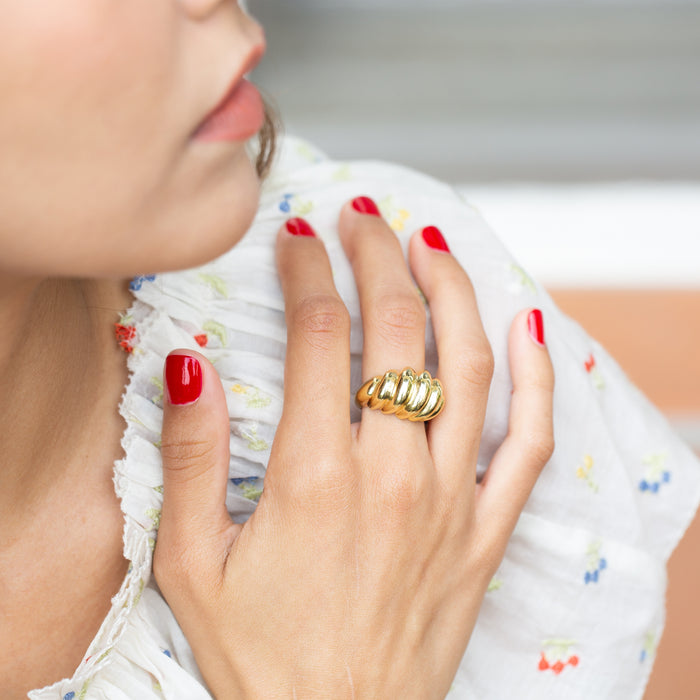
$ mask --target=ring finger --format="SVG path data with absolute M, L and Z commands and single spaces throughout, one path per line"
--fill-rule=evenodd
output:
M 341 241 L 352 267 L 358 289 L 364 334 L 362 373 L 365 381 L 394 369 L 399 376 L 404 368 L 411 367 L 419 373 L 424 369 L 426 315 L 424 305 L 409 272 L 399 240 L 380 214 L 374 202 L 366 197 L 360 197 L 345 205 L 341 211 L 339 229 Z M 371 430 L 377 425 L 386 439 L 391 439 L 387 429 L 392 435 L 414 433 L 418 428 L 411 423 L 383 413 L 379 410 L 365 410 L 362 417 L 361 431 Z

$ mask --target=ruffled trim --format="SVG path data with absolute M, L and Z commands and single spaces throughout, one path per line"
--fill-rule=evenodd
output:
M 71 678 L 29 693 L 30 698 L 38 700 L 60 697 L 68 700 L 84 698 L 95 676 L 112 663 L 115 650 L 129 626 L 132 612 L 138 605 L 151 576 L 152 557 L 162 499 L 162 474 L 158 476 L 160 459 L 157 442 L 162 416 L 159 422 L 153 406 L 136 391 L 137 378 L 143 375 L 145 357 L 138 347 L 138 338 L 148 334 L 159 313 L 136 300 L 125 318 L 130 319 L 129 347 L 130 355 L 128 361 L 129 379 L 118 410 L 127 425 L 121 441 L 124 458 L 115 463 L 114 477 L 115 491 L 120 500 L 124 520 L 123 539 L 123 553 L 129 564 L 127 573 L 118 593 L 112 599 L 110 609 L 79 667 Z M 134 508 L 134 502 L 147 503 L 151 508 Z
M 134 614 L 146 615 L 138 606 L 151 578 L 152 559 L 162 507 L 163 484 L 160 445 L 163 394 L 162 371 L 165 356 L 176 347 L 201 351 L 215 364 L 225 389 L 231 422 L 231 463 L 226 505 L 233 518 L 241 523 L 251 515 L 262 490 L 262 479 L 281 410 L 284 345 L 286 338 L 282 309 L 271 309 L 264 299 L 229 299 L 225 279 L 217 274 L 221 263 L 216 261 L 196 270 L 138 279 L 131 284 L 136 301 L 118 324 L 117 337 L 128 356 L 129 380 L 118 410 L 127 424 L 121 443 L 125 456 L 114 465 L 114 484 L 124 518 L 124 556 L 129 562 L 128 573 L 86 655 L 72 677 L 28 694 L 33 700 L 94 697 L 97 677 L 101 681 L 111 665 L 123 666 L 123 644 L 133 644 L 133 639 L 124 639 Z M 259 321 L 255 335 L 234 330 L 242 325 L 239 319 L 252 317 Z M 195 678 L 198 674 L 192 658 L 188 673 Z M 128 674 L 138 673 L 138 658 Z M 139 629 L 147 635 L 153 630 L 141 625 Z M 228 270 L 229 279 L 236 279 L 236 271 Z M 266 356 L 251 351 L 260 347 Z M 173 614 L 164 606 L 170 619 Z

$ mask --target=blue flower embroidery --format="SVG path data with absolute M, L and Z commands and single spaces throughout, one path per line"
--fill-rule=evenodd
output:
M 231 478 L 230 480 L 234 485 L 239 486 L 243 484 L 247 484 L 254 483 L 258 481 L 259 477 L 253 476 L 254 477 L 236 478 Z
M 130 291 L 137 291 L 141 290 L 144 282 L 153 282 L 157 276 L 154 275 L 142 275 L 134 278 L 130 284 Z
M 656 634 L 653 632 L 647 632 L 645 636 L 645 640 L 643 646 L 643 648 L 640 653 L 640 663 L 644 663 L 647 658 L 651 658 L 655 653 L 656 649 Z
M 587 571 L 584 578 L 585 584 L 593 583 L 597 583 L 599 580 L 599 574 L 607 567 L 607 563 L 606 559 L 602 558 L 598 563 L 598 567 L 592 571 Z
M 639 484 L 639 490 L 642 492 L 648 492 L 654 494 L 658 493 L 662 485 L 670 483 L 671 479 L 671 472 L 666 468 L 667 456 L 665 453 L 649 455 L 642 460 L 646 467 L 646 478 L 642 479 Z
M 282 201 L 279 206 L 281 212 L 287 214 L 291 212 L 291 199 L 295 196 L 292 194 L 285 194 Z
M 607 560 L 599 554 L 603 544 L 599 540 L 590 544 L 587 550 L 588 565 L 584 577 L 584 581 L 586 585 L 590 583 L 599 583 L 600 573 L 607 568 Z

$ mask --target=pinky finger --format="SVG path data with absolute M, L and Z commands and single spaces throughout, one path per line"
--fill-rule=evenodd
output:
M 544 326 L 541 312 L 535 309 L 522 311 L 516 316 L 511 329 L 509 341 L 510 368 L 514 387 L 512 399 L 507 437 L 496 453 L 479 488 L 476 509 L 481 531 L 501 543 L 504 548 L 543 468 L 550 458 L 554 449 L 553 416 L 554 371 L 544 340 Z

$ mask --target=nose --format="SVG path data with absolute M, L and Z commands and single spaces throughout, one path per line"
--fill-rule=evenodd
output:
M 201 20 L 213 13 L 219 6 L 226 4 L 232 4 L 238 6 L 237 0 L 178 0 L 186 12 L 192 19 Z

